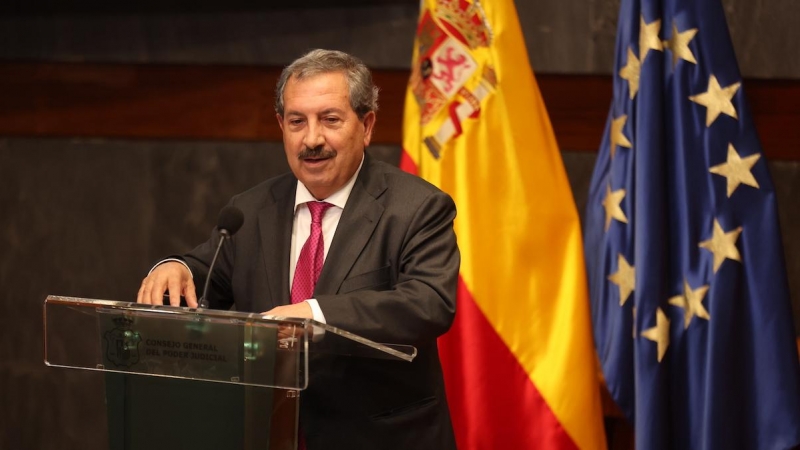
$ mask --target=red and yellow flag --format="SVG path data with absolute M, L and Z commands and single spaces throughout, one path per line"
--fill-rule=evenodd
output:
M 605 449 L 597 365 L 593 345 L 579 219 L 554 135 L 531 68 L 512 0 L 423 0 L 405 106 L 402 167 L 430 181 L 453 196 L 459 210 L 455 226 L 462 258 L 455 326 L 439 343 L 457 441 L 460 449 Z

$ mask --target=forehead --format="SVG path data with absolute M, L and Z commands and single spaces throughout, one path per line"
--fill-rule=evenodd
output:
M 299 112 L 307 112 L 318 109 L 336 108 L 348 111 L 352 110 L 349 103 L 349 91 L 345 75 L 340 72 L 331 72 L 298 79 L 293 76 L 287 81 L 283 96 L 286 113 Z

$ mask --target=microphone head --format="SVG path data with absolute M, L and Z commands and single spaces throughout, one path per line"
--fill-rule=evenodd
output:
M 218 217 L 218 223 L 217 227 L 223 234 L 227 234 L 229 236 L 233 236 L 241 227 L 244 221 L 244 216 L 242 211 L 237 207 L 229 205 L 222 209 Z

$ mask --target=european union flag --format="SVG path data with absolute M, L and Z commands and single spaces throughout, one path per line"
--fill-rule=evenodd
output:
M 613 101 L 590 189 L 585 238 L 595 341 L 610 393 L 634 425 L 637 449 L 785 449 L 800 444 L 800 373 L 777 216 L 774 190 L 746 102 L 741 79 L 720 0 L 622 0 L 617 35 Z

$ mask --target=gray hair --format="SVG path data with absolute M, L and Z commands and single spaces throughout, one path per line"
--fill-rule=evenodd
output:
M 332 72 L 340 72 L 344 74 L 348 83 L 350 105 L 360 119 L 370 112 L 378 111 L 378 88 L 373 83 L 370 71 L 361 60 L 344 52 L 332 50 L 316 49 L 307 53 L 293 62 L 282 71 L 275 90 L 275 110 L 282 117 L 284 113 L 283 93 L 288 80 L 293 77 L 298 80 Z

